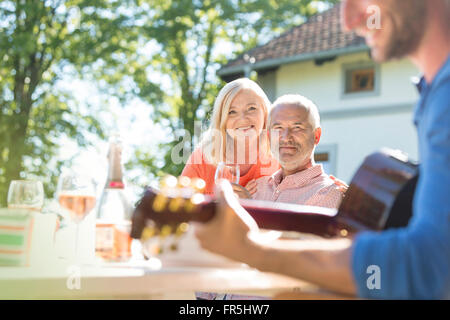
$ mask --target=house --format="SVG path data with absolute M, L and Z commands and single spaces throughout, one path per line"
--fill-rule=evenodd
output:
M 325 170 L 348 182 L 362 162 L 365 156 L 383 147 L 399 149 L 407 153 L 412 160 L 416 160 L 418 155 L 416 134 L 412 119 L 412 113 L 418 97 L 418 92 L 410 80 L 419 73 L 417 68 L 406 59 L 378 64 L 371 59 L 370 52 L 363 38 L 359 37 L 354 33 L 344 33 L 340 27 L 339 5 L 312 17 L 306 22 L 284 33 L 265 44 L 252 49 L 224 65 L 217 73 L 221 78 L 228 81 L 256 72 L 257 80 L 272 101 L 280 95 L 294 93 L 302 94 L 315 102 L 319 109 L 323 131 L 321 140 L 315 155 L 317 161 L 323 163 Z

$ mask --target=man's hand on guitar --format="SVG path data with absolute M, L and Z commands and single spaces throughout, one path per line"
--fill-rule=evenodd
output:
M 243 261 L 248 251 L 245 246 L 250 245 L 250 233 L 259 233 L 259 229 L 255 221 L 239 203 L 231 185 L 227 180 L 220 183 L 217 192 L 219 203 L 219 209 L 216 215 L 211 221 L 204 225 L 197 225 L 195 234 L 203 248 L 212 252 L 223 255 L 234 260 Z

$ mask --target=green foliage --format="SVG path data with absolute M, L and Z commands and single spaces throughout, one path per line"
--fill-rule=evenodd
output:
M 51 196 L 61 164 L 56 158 L 62 137 L 74 138 L 81 148 L 89 143 L 84 132 L 91 132 L 103 137 L 102 126 L 95 116 L 82 110 L 69 90 L 62 90 L 58 85 L 63 77 L 71 76 L 76 78 L 77 74 L 69 74 L 70 67 L 75 67 L 81 77 L 86 75 L 86 68 L 97 63 L 107 64 L 111 62 L 111 56 L 116 53 L 133 51 L 125 41 L 117 41 L 117 39 L 129 39 L 133 42 L 133 36 L 128 37 L 129 17 L 119 13 L 121 6 L 127 5 L 128 1 L 99 0 L 48 0 L 44 1 L 19 0 L 15 1 L 1 1 L 0 9 L 0 137 L 0 204 L 4 204 L 7 190 L 10 180 L 32 176 L 41 177 L 47 182 L 52 182 L 46 185 L 47 196 Z

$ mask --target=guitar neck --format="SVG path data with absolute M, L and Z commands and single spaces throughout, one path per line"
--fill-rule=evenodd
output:
M 253 200 L 240 200 L 241 205 L 245 208 L 257 223 L 260 228 L 265 229 L 281 231 L 290 231 L 310 233 L 326 237 L 334 236 L 338 234 L 337 224 L 335 217 L 337 213 L 336 209 L 281 203 Z M 194 221 L 201 222 L 207 222 L 213 218 L 216 213 L 217 205 L 215 202 L 206 202 L 200 206 L 196 214 L 191 216 Z
M 254 200 L 240 200 L 240 204 L 244 207 L 257 223 L 260 228 L 264 229 L 282 231 L 292 231 L 304 233 L 310 233 L 325 237 L 331 237 L 340 235 L 340 230 L 343 228 L 347 229 L 349 233 L 353 233 L 352 228 L 348 228 L 348 224 L 342 223 L 337 218 L 337 210 L 328 208 Z M 148 189 L 138 205 L 133 216 L 133 221 L 131 235 L 134 239 L 140 237 L 148 219 L 160 226 L 165 225 L 176 225 L 185 222 L 198 222 L 205 223 L 211 220 L 217 212 L 218 208 L 218 204 L 210 198 L 190 208 L 184 205 L 176 206 L 177 209 L 171 209 L 171 205 L 165 205 L 159 210 L 154 210 L 154 202 L 157 197 L 157 191 Z

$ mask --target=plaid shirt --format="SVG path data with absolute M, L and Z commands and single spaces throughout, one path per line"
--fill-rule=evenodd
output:
M 276 172 L 271 176 L 262 177 L 256 180 L 257 186 L 257 190 L 252 199 L 280 202 L 317 206 L 332 208 L 338 208 L 343 197 L 343 193 L 329 176 L 323 172 L 323 168 L 321 164 L 317 164 L 310 168 L 282 178 L 282 173 L 281 169 Z

